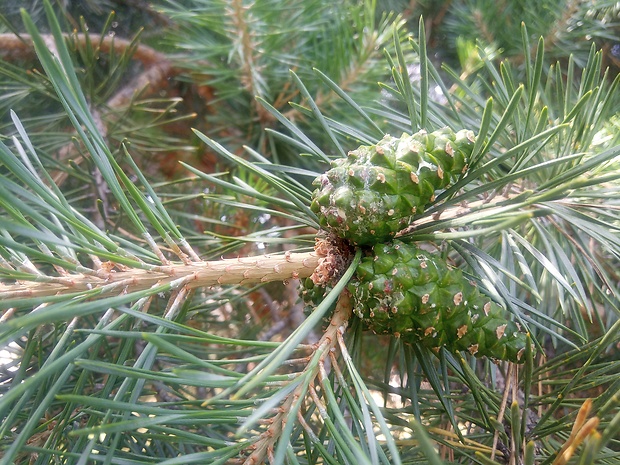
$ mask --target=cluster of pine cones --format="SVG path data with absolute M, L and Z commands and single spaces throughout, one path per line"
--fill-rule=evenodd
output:
M 424 131 L 398 138 L 386 136 L 375 145 L 358 147 L 346 157 L 333 161 L 332 168 L 314 181 L 317 188 L 313 195 L 311 207 L 318 217 L 322 228 L 355 247 L 362 247 L 365 253 L 348 288 L 353 297 L 355 314 L 362 319 L 367 328 L 379 334 L 390 334 L 401 338 L 404 342 L 422 344 L 434 350 L 444 347 L 453 352 L 467 351 L 473 355 L 523 363 L 527 339 L 518 324 L 503 317 L 504 310 L 478 289 L 475 283 L 465 278 L 460 270 L 449 266 L 440 256 L 423 250 L 415 244 L 394 240 L 394 236 L 434 201 L 436 191 L 446 188 L 465 172 L 475 141 L 473 132 L 465 130 L 454 132 L 448 127 L 431 133 Z M 302 295 L 305 301 L 320 301 L 328 289 L 307 280 Z

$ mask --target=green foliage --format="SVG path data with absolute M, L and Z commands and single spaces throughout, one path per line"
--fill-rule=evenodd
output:
M 544 37 L 548 45 L 547 53 L 555 60 L 563 60 L 571 54 L 581 66 L 585 65 L 591 43 L 595 41 L 600 46 L 609 41 L 616 41 L 620 23 L 618 19 L 618 2 L 606 1 L 574 1 L 570 0 L 558 2 L 540 1 L 506 2 L 497 2 L 486 0 L 469 0 L 457 3 L 447 16 L 445 24 L 447 37 L 465 37 L 480 40 L 483 44 L 493 45 L 503 51 L 507 57 L 522 57 L 521 44 L 514 39 L 519 35 L 520 22 L 513 18 L 523 18 L 527 25 L 532 38 Z
M 382 50 L 392 48 L 392 39 L 401 22 L 392 12 L 376 19 L 374 1 L 355 2 L 351 1 L 327 3 L 321 0 L 282 2 L 274 0 L 260 0 L 246 5 L 243 1 L 213 0 L 193 0 L 189 3 L 168 0 L 163 11 L 170 15 L 177 28 L 169 37 L 176 50 L 182 50 L 177 64 L 189 73 L 192 81 L 208 87 L 210 93 L 205 100 L 207 112 L 199 127 L 208 135 L 235 148 L 242 142 L 269 154 L 277 148 L 283 155 L 298 156 L 288 143 L 275 145 L 278 139 L 267 139 L 264 129 L 280 128 L 278 119 L 264 107 L 266 103 L 284 113 L 287 117 L 300 123 L 307 121 L 306 106 L 315 113 L 328 110 L 342 124 L 351 122 L 351 114 L 336 93 L 355 94 L 359 105 L 369 105 L 381 96 L 375 83 L 388 77 Z M 328 141 L 329 134 L 314 125 L 304 125 L 304 132 L 318 144 Z M 332 84 L 325 88 L 324 81 Z
M 556 60 L 562 47 L 540 40 L 536 47 L 525 25 L 509 60 L 500 61 L 494 48 L 463 39 L 471 58 L 467 69 L 435 65 L 425 47 L 430 23 L 418 20 L 415 41 L 405 28 L 380 15 L 372 2 L 331 5 L 317 0 L 278 12 L 274 2 L 196 2 L 167 2 L 161 7 L 176 25 L 161 32 L 174 59 L 179 81 L 203 90 L 206 82 L 215 95 L 200 112 L 194 136 L 174 130 L 176 99 L 143 97 L 139 91 L 121 106 L 108 105 L 132 70 L 144 50 L 137 35 L 120 53 L 100 50 L 93 29 L 69 36 L 66 16 L 44 1 L 45 25 L 39 25 L 40 10 L 22 16 L 37 55 L 0 63 L 2 127 L 0 158 L 0 339 L 6 359 L 0 377 L 0 464 L 95 463 L 285 463 L 298 464 L 505 463 L 511 455 L 526 464 L 577 463 L 611 464 L 619 461 L 619 297 L 619 78 L 601 72 L 606 55 L 589 44 L 587 54 Z M 445 128 L 475 132 L 467 173 L 447 185 L 433 183 L 435 197 L 397 237 L 407 247 L 422 247 L 475 283 L 505 320 L 531 334 L 520 366 L 475 358 L 468 351 L 430 350 L 422 343 L 371 334 L 352 310 L 347 284 L 369 267 L 360 248 L 347 257 L 332 251 L 321 261 L 311 251 L 320 220 L 311 209 L 312 181 L 337 159 L 361 145 L 374 145 L 387 135 Z M 314 311 L 303 320 L 293 277 L 308 277 L 320 262 L 319 270 L 333 271 Z M 166 180 L 150 157 L 155 146 L 175 149 L 200 146 L 204 159 L 181 157 L 182 174 Z M 443 7 L 454 16 L 465 3 L 419 3 L 433 14 Z M 64 147 L 73 162 L 56 158 Z

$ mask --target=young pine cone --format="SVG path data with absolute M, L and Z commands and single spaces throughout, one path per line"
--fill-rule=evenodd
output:
M 411 244 L 396 241 L 388 244 L 378 244 L 373 247 L 372 254 L 363 258 L 356 272 L 356 278 L 348 286 L 354 300 L 354 312 L 362 319 L 368 328 L 379 334 L 392 334 L 409 343 L 420 343 L 434 351 L 444 346 L 452 352 L 465 351 L 479 357 L 486 356 L 496 359 L 522 363 L 527 341 L 526 334 L 520 331 L 517 323 L 504 318 L 502 308 L 480 292 L 475 284 L 464 278 L 460 270 L 449 267 L 442 259 Z
M 374 146 L 362 146 L 349 153 L 348 157 L 334 160 L 331 169 L 317 178 L 313 183 L 319 188 L 314 192 L 311 208 L 318 215 L 320 226 L 355 245 L 371 245 L 392 239 L 396 233 L 408 225 L 413 215 L 422 213 L 429 203 L 433 201 L 436 190 L 446 188 L 461 174 L 466 170 L 466 164 L 474 145 L 473 131 L 462 130 L 455 133 L 449 127 L 429 133 L 422 131 L 412 135 L 403 134 L 400 138 L 386 136 Z

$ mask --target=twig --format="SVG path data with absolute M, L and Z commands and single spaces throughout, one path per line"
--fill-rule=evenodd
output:
M 34 54 L 33 40 L 29 34 L 21 34 L 17 36 L 11 33 L 0 33 L 0 56 L 4 59 L 24 58 L 24 54 Z M 101 52 L 108 53 L 113 50 L 117 53 L 122 53 L 131 46 L 136 45 L 130 40 L 110 35 L 104 35 L 88 32 L 88 39 L 94 44 L 98 44 Z M 148 46 L 144 45 L 138 44 L 132 57 L 141 62 L 146 66 L 159 65 L 163 62 L 168 60 L 166 55 Z M 87 43 L 87 35 L 83 33 L 76 33 L 70 34 L 66 33 L 62 35 L 66 39 L 72 39 L 83 45 Z M 54 43 L 53 35 L 47 34 L 41 35 L 46 44 Z
M 117 54 L 121 54 L 132 48 L 132 59 L 141 62 L 146 69 L 136 76 L 126 85 L 117 92 L 106 102 L 106 106 L 111 109 L 116 109 L 129 104 L 134 97 L 141 92 L 145 94 L 155 93 L 166 80 L 179 72 L 166 55 L 146 45 L 138 44 L 131 40 L 121 38 L 111 35 L 104 35 L 93 33 L 75 33 L 71 34 L 63 34 L 64 40 L 72 40 L 81 46 L 91 44 L 101 52 L 109 54 L 112 50 Z M 34 54 L 34 45 L 31 36 L 25 33 L 19 36 L 9 33 L 1 33 L 0 38 L 0 58 L 7 60 L 23 59 L 27 55 Z M 73 142 L 69 142 L 58 151 L 60 162 L 75 155 L 73 162 L 79 164 L 83 161 L 83 157 L 77 153 Z M 42 38 L 49 50 L 56 55 L 56 47 L 53 36 L 49 34 L 43 34 Z M 59 185 L 65 181 L 68 175 L 65 171 L 51 173 L 55 183 Z M 103 118 L 99 118 L 104 131 Z
M 509 363 L 508 367 L 508 371 L 505 378 L 507 382 L 506 383 L 500 407 L 497 418 L 497 422 L 501 423 L 503 419 L 509 395 L 512 389 L 511 382 L 512 384 L 512 378 L 511 374 L 515 364 Z M 497 448 L 499 437 L 499 430 L 496 429 L 493 439 L 493 443 L 491 455 L 491 460 L 494 460 Z
M 194 274 L 194 281 L 190 282 L 189 288 L 206 287 L 224 284 L 248 284 L 310 277 L 318 265 L 331 257 L 325 257 L 324 251 L 304 253 L 286 253 L 282 255 L 250 257 L 207 262 L 196 260 L 183 264 L 173 264 L 166 266 L 145 265 L 149 269 L 133 269 L 111 272 L 101 270 L 97 276 L 90 274 L 73 274 L 65 277 L 33 276 L 32 281 L 21 281 L 14 284 L 0 284 L 0 299 L 31 297 L 38 297 L 89 290 L 119 282 L 127 283 L 127 292 L 146 289 L 158 282 L 164 284 L 184 276 Z M 470 212 L 474 209 L 484 205 L 484 201 L 470 203 L 466 208 L 459 206 L 446 209 L 442 213 L 442 219 L 459 217 Z M 399 233 L 397 237 L 413 231 L 420 226 L 434 220 L 430 217 L 419 220 Z M 497 196 L 492 203 L 508 200 L 509 197 Z
M 255 96 L 262 96 L 263 94 L 257 81 L 257 74 L 261 71 L 261 67 L 256 63 L 258 45 L 253 37 L 254 33 L 250 27 L 253 21 L 251 13 L 251 6 L 245 6 L 242 0 L 232 0 L 231 4 L 227 9 L 226 13 L 230 18 L 234 27 L 234 36 L 236 39 L 232 50 L 236 50 L 240 61 L 240 82 L 250 95 Z M 274 120 L 271 114 L 262 106 L 258 100 L 255 100 L 253 105 L 262 126 L 265 126 Z
M 93 33 L 76 33 L 70 34 L 64 33 L 63 38 L 73 40 L 82 45 L 89 43 L 96 44 L 100 51 L 104 53 L 109 53 L 113 50 L 116 54 L 122 54 L 129 48 L 134 47 L 132 58 L 141 62 L 145 67 L 149 68 L 153 67 L 167 70 L 169 73 L 173 71 L 172 64 L 166 55 L 148 46 L 141 44 L 136 44 L 131 40 L 121 38 L 111 35 L 104 35 Z M 27 34 L 21 34 L 19 37 L 11 33 L 0 33 L 0 58 L 7 60 L 23 59 L 27 55 L 34 54 L 34 44 L 31 36 Z M 49 34 L 41 34 L 42 38 L 53 53 L 55 49 L 53 36 Z
M 137 76 L 111 98 L 107 102 L 107 106 L 111 108 L 116 108 L 121 107 L 129 103 L 137 93 L 146 90 L 146 94 L 153 93 L 159 89 L 161 84 L 167 82 L 168 78 L 180 72 L 167 58 L 163 58 L 161 62 L 150 64 L 147 69 Z M 141 61 L 139 57 L 135 57 Z
M 344 331 L 352 314 L 352 306 L 350 293 L 346 289 L 339 297 L 329 325 L 324 332 L 322 337 L 315 347 L 314 355 L 309 358 L 313 359 L 318 355 L 318 363 L 306 367 L 300 376 L 308 376 L 312 378 L 310 385 L 302 383 L 290 394 L 286 397 L 279 408 L 276 416 L 269 420 L 270 425 L 268 429 L 261 434 L 259 439 L 250 446 L 252 453 L 244 460 L 243 465 L 254 465 L 264 463 L 265 457 L 270 457 L 270 462 L 274 465 L 272 453 L 274 446 L 279 439 L 285 424 L 289 419 L 289 414 L 301 397 L 305 398 L 309 393 L 314 402 L 318 404 L 320 409 L 326 409 L 315 393 L 312 381 L 319 375 L 324 366 L 325 359 L 329 356 L 338 343 L 338 334 Z M 302 423 L 305 429 L 311 426 Z M 297 420 L 300 415 L 296 415 Z
M 512 375 L 512 405 L 519 405 L 519 396 L 521 392 L 518 385 L 519 373 L 519 366 L 514 364 L 514 369 Z M 511 416 L 511 422 L 513 422 L 511 428 L 512 437 L 513 439 L 511 443 L 511 463 L 521 463 L 520 458 L 521 457 L 517 457 L 517 442 L 519 439 L 516 434 L 515 422 L 518 420 Z M 525 441 L 523 440 L 519 447 L 520 451 L 525 451 Z M 521 415 L 525 415 L 527 414 L 524 410 Z
M 92 290 L 106 286 L 111 291 L 120 289 L 113 284 L 123 285 L 121 291 L 128 293 L 147 289 L 155 285 L 166 284 L 182 278 L 189 278 L 187 285 L 189 289 L 230 284 L 252 284 L 310 277 L 322 257 L 315 252 L 299 253 L 287 253 L 280 255 L 269 255 L 212 261 L 193 262 L 189 264 L 174 264 L 167 266 L 151 266 L 147 269 L 126 269 L 122 271 L 101 271 L 99 275 L 87 274 L 74 274 L 62 277 L 33 276 L 33 281 L 22 281 L 12 284 L 0 283 L 0 300 L 31 297 L 41 297 Z
M 350 91 L 351 87 L 360 82 L 360 77 L 369 69 L 373 67 L 372 59 L 377 55 L 377 50 L 383 48 L 383 44 L 379 40 L 381 36 L 373 30 L 363 31 L 364 37 L 361 42 L 362 46 L 359 53 L 355 56 L 356 60 L 353 60 L 349 65 L 345 67 L 337 82 L 338 87 L 344 91 Z M 314 103 L 317 107 L 322 108 L 336 99 L 337 94 L 332 91 L 325 93 L 319 90 L 314 99 Z M 284 112 L 284 117 L 302 122 L 306 117 L 294 108 Z M 277 101 L 278 103 L 287 103 L 291 98 L 282 97 L 288 89 L 286 86 Z M 304 98 L 300 104 L 301 106 L 308 104 Z M 399 25 L 396 24 L 392 26 L 398 29 Z M 390 32 L 389 37 L 393 36 Z M 291 96 L 297 93 L 296 91 Z
M 443 221 L 460 217 L 475 211 L 493 207 L 502 202 L 508 202 L 523 193 L 518 191 L 514 193 L 505 195 L 497 195 L 490 199 L 485 199 L 472 202 L 459 206 L 452 207 L 436 212 L 431 215 L 415 220 L 410 226 L 398 232 L 395 237 L 398 237 L 415 232 L 420 227 L 439 220 Z

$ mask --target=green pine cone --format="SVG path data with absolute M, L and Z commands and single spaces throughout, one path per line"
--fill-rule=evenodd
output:
M 433 199 L 436 190 L 448 187 L 452 181 L 466 169 L 466 162 L 472 151 L 474 142 L 473 132 L 464 130 L 454 133 L 449 127 L 429 133 L 422 131 L 412 135 L 403 134 L 400 138 L 386 136 L 374 146 L 362 146 L 348 154 L 347 158 L 333 160 L 331 169 L 316 179 L 313 184 L 318 187 L 313 196 L 311 208 L 318 215 L 321 226 L 356 245 L 369 245 L 390 240 L 399 231 L 407 226 L 414 214 L 420 214 Z
M 443 346 L 453 352 L 466 350 L 477 357 L 487 356 L 496 359 L 522 363 L 526 344 L 526 333 L 520 332 L 517 324 L 504 318 L 502 308 L 480 292 L 475 284 L 464 278 L 460 270 L 451 268 L 439 258 L 411 244 L 395 241 L 390 244 L 377 244 L 370 255 L 363 258 L 356 272 L 357 278 L 349 284 L 349 290 L 353 296 L 355 313 L 362 319 L 368 328 L 379 334 L 390 334 L 401 337 L 405 342 L 422 344 L 429 348 L 436 350 Z

